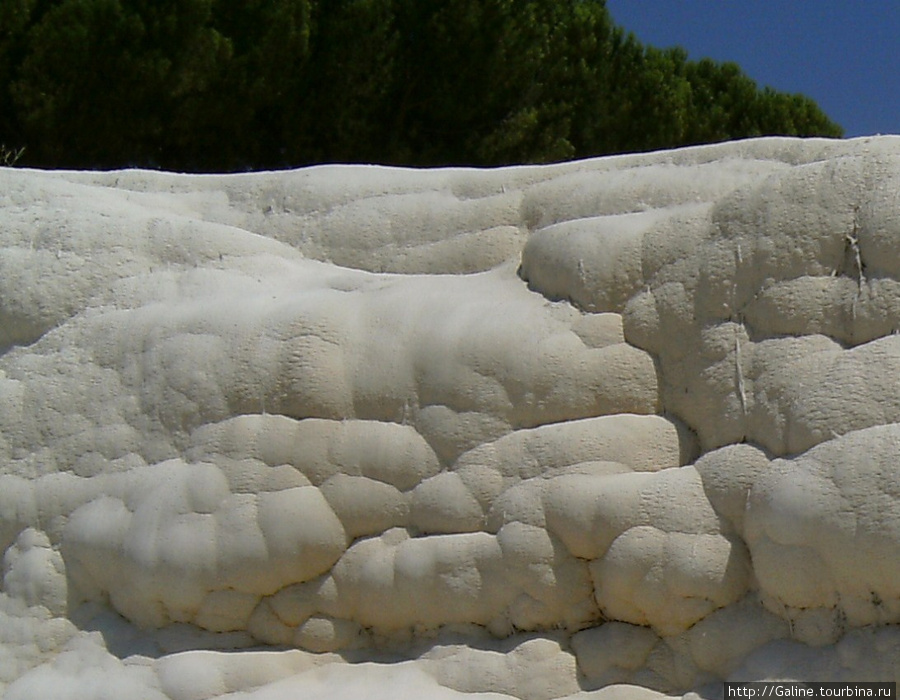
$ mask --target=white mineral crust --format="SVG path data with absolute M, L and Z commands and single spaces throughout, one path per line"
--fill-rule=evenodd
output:
M 0 693 L 6 700 L 127 698 L 141 700 L 433 699 L 612 700 L 715 696 L 724 680 L 900 681 L 900 136 L 845 141 L 766 139 L 538 167 L 414 170 L 366 166 L 326 166 L 286 172 L 191 176 L 146 171 L 64 172 L 0 169 Z

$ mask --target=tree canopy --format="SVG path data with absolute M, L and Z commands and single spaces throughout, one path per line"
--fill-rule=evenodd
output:
M 684 50 L 647 47 L 612 21 L 602 0 L 0 0 L 0 145 L 25 149 L 20 162 L 27 165 L 84 168 L 136 166 L 192 171 L 246 170 L 340 161 L 414 165 L 534 163 L 764 135 L 839 136 L 843 133 L 809 98 L 760 88 L 734 64 L 689 60 Z

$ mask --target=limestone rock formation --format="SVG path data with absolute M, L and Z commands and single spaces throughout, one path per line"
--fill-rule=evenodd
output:
M 768 139 L 538 167 L 421 171 L 348 165 L 229 176 L 188 176 L 154 172 L 0 172 L 0 691 L 10 700 L 39 697 L 164 699 L 368 697 L 594 699 L 716 693 L 722 680 L 900 680 L 900 137 L 845 141 Z

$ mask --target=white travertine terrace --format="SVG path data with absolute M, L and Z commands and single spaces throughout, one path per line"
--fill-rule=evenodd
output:
M 875 137 L 848 141 L 767 139 L 537 167 L 425 170 L 330 165 L 288 172 L 193 176 L 141 171 L 58 172 L 0 169 L 0 691 L 9 700 L 40 697 L 170 700 L 395 697 L 613 700 L 691 694 L 714 697 L 722 680 L 900 680 L 900 137 Z

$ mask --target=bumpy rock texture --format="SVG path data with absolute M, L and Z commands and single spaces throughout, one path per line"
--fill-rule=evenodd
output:
M 722 679 L 900 680 L 900 154 L 900 137 L 844 141 L 770 139 L 542 167 L 423 171 L 347 166 L 229 176 L 0 170 L 0 633 L 0 689 L 7 698 L 244 698 L 416 696 L 434 698 L 612 698 L 715 692 Z

